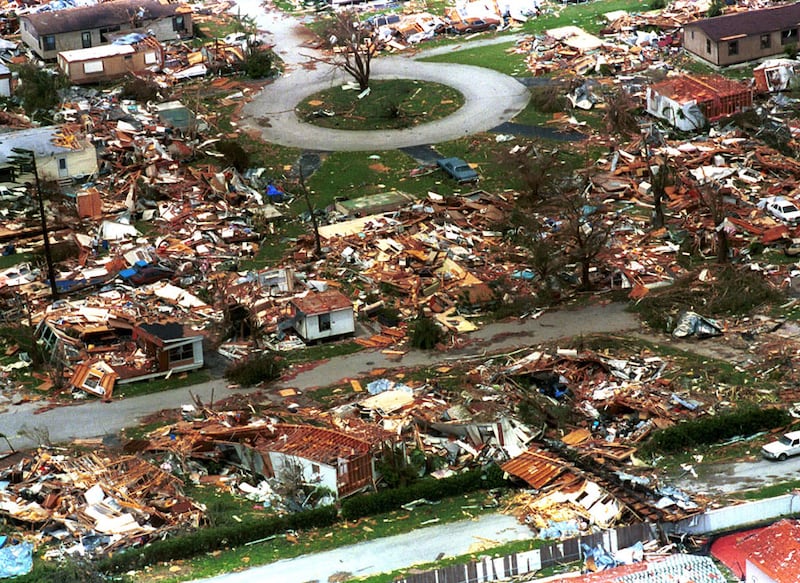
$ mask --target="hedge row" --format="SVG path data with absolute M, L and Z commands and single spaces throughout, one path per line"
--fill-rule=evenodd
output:
M 440 480 L 426 479 L 407 487 L 347 498 L 342 505 L 341 519 L 334 505 L 277 517 L 273 517 L 217 527 L 210 527 L 162 540 L 154 541 L 145 546 L 116 553 L 102 560 L 97 567 L 103 572 L 122 572 L 133 569 L 140 569 L 151 564 L 189 558 L 220 549 L 237 547 L 249 542 L 280 534 L 290 530 L 299 530 L 328 527 L 342 519 L 354 519 L 395 510 L 405 503 L 422 498 L 437 500 L 474 491 L 507 485 L 499 468 L 491 466 L 487 472 L 473 470 Z
M 439 480 L 428 478 L 414 483 L 408 486 L 381 491 L 347 499 L 342 504 L 341 514 L 344 519 L 351 520 L 392 511 L 397 509 L 402 505 L 418 499 L 437 500 L 470 492 L 481 489 L 488 489 L 507 485 L 503 477 L 503 472 L 496 466 L 490 466 L 486 472 L 479 469 L 472 470 Z
M 99 569 L 105 572 L 119 572 L 140 568 L 158 562 L 185 559 L 224 548 L 236 547 L 249 542 L 265 538 L 292 530 L 328 527 L 338 521 L 338 511 L 333 505 L 283 516 L 272 517 L 257 521 L 251 520 L 227 526 L 203 528 L 197 531 L 153 542 L 145 546 L 114 554 L 100 562 Z
M 769 408 L 763 409 L 753 406 L 742 406 L 732 411 L 689 421 L 679 423 L 671 427 L 654 432 L 652 436 L 639 450 L 640 454 L 649 455 L 660 453 L 675 453 L 688 450 L 697 446 L 715 443 L 739 436 L 747 436 L 762 431 L 769 430 L 787 425 L 792 419 L 783 409 Z

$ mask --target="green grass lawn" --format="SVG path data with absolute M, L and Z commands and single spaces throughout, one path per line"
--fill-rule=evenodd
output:
M 146 381 L 135 382 L 128 384 L 116 385 L 113 395 L 115 398 L 132 397 L 160 392 L 194 385 L 209 381 L 211 378 L 210 374 L 207 370 L 201 369 L 194 371 L 174 375 L 167 379 L 163 378 Z
M 333 87 L 307 97 L 296 107 L 297 115 L 311 124 L 333 129 L 360 130 L 404 129 L 446 117 L 464 105 L 463 95 L 455 89 L 441 84 L 408 79 L 392 80 L 372 80 L 369 85 L 370 93 L 362 98 L 358 88 L 345 90 L 341 87 Z
M 280 536 L 268 541 L 178 562 L 181 569 L 179 573 L 168 573 L 168 566 L 158 566 L 148 570 L 147 576 L 155 578 L 166 583 L 213 576 L 222 573 L 233 572 L 253 566 L 266 564 L 284 559 L 332 549 L 368 540 L 410 532 L 433 522 L 440 524 L 458 521 L 495 511 L 494 500 L 483 491 L 444 500 L 436 504 L 419 506 L 412 511 L 401 510 L 350 522 L 338 523 L 332 527 L 301 532 L 295 537 Z M 226 500 L 224 504 L 237 506 L 237 502 Z M 243 513 L 246 508 L 238 507 Z
M 505 74 L 515 76 L 531 76 L 526 68 L 524 55 L 507 52 L 516 45 L 512 41 L 505 43 L 469 48 L 456 52 L 439 55 L 422 59 L 422 61 L 433 62 L 452 63 L 482 67 L 498 71 Z

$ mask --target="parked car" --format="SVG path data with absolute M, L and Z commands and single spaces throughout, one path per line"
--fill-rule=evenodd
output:
M 764 458 L 782 461 L 791 456 L 800 454 L 800 431 L 795 431 L 784 434 L 776 441 L 767 444 L 762 447 L 761 453 Z
M 468 34 L 490 30 L 495 30 L 500 26 L 501 22 L 500 20 L 488 18 L 467 18 L 457 22 L 452 22 L 450 25 L 450 32 L 457 34 Z
M 459 158 L 452 157 L 450 158 L 442 158 L 437 160 L 437 165 L 441 168 L 453 178 L 460 183 L 477 181 L 479 177 L 478 173 L 463 160 Z
M 775 197 L 767 202 L 765 206 L 766 210 L 775 217 L 785 222 L 794 223 L 800 221 L 800 211 L 794 203 L 787 199 L 782 197 Z
M 174 276 L 174 271 L 157 265 L 150 265 L 121 272 L 121 276 L 130 283 L 137 286 L 153 283 L 161 280 L 170 278 Z

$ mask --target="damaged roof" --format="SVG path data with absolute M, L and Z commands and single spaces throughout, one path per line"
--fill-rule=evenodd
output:
M 747 86 L 719 75 L 682 75 L 665 79 L 651 86 L 652 90 L 663 96 L 668 97 L 680 103 L 691 101 L 704 102 L 727 96 L 749 93 L 753 90 Z
M 361 455 L 369 452 L 371 448 L 369 443 L 341 432 L 318 427 L 284 424 L 276 424 L 272 433 L 264 431 L 256 443 L 257 449 L 282 453 L 325 463 L 336 463 L 339 458 L 347 459 L 357 454 Z
M 172 16 L 177 13 L 182 5 L 178 4 L 161 3 L 156 0 L 117 0 L 117 1 L 65 10 L 47 11 L 23 16 L 35 30 L 39 34 L 56 34 L 87 29 L 92 29 L 129 23 L 137 16 L 144 20 L 153 20 Z
M 311 292 L 304 297 L 294 298 L 290 301 L 299 311 L 306 315 L 314 315 L 328 313 L 353 307 L 352 301 L 346 296 L 337 290 L 331 290 L 320 292 Z
M 5 164 L 9 162 L 9 158 L 13 155 L 12 149 L 16 148 L 33 151 L 35 155 L 40 157 L 57 155 L 83 149 L 83 145 L 80 139 L 66 139 L 68 134 L 61 126 L 45 126 L 4 133 L 0 133 L 0 164 Z

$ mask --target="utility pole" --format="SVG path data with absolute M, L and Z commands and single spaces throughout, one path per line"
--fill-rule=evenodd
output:
M 12 148 L 12 152 L 17 155 L 10 158 L 19 165 L 20 169 L 24 166 L 31 166 L 34 175 L 36 194 L 38 202 L 44 246 L 44 250 L 51 290 L 51 296 L 53 300 L 57 299 L 58 293 L 50 245 L 45 211 L 36 161 L 35 153 L 33 150 L 20 148 Z

